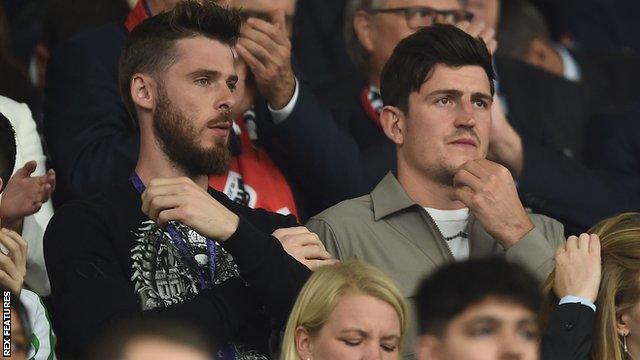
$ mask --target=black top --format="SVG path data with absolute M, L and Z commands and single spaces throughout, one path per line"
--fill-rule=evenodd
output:
M 249 209 L 231 201 L 223 194 L 210 189 L 210 195 L 240 217 L 237 232 L 221 246 L 217 245 L 215 283 L 211 289 L 202 290 L 194 272 L 181 257 L 173 245 L 167 233 L 162 231 L 142 213 L 140 195 L 131 184 L 125 183 L 89 200 L 71 202 L 60 209 L 51 220 L 45 235 L 45 257 L 52 288 L 50 312 L 55 330 L 58 336 L 58 351 L 61 356 L 82 357 L 90 343 L 110 324 L 123 318 L 139 316 L 154 316 L 175 319 L 192 324 L 200 329 L 218 345 L 231 341 L 245 350 L 255 350 L 261 354 L 267 354 L 270 327 L 263 310 L 277 328 L 283 327 L 297 294 L 311 272 L 286 253 L 271 233 L 278 228 L 298 226 L 293 217 Z M 179 224 L 178 229 L 185 235 L 192 250 L 197 253 L 205 239 L 187 227 Z
M 590 359 L 590 355 L 592 343 L 592 337 L 595 325 L 596 315 L 592 309 L 584 305 L 576 303 L 567 303 L 557 307 L 552 314 L 547 328 L 542 337 L 540 348 L 541 356 L 541 360 L 585 360 Z

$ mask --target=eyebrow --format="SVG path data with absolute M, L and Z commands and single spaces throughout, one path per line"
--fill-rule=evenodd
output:
M 363 330 L 355 328 L 350 328 L 352 329 L 346 329 L 341 331 L 340 334 L 342 335 L 350 333 L 356 333 L 361 336 L 365 337 L 369 337 L 369 334 Z M 400 341 L 400 337 L 399 335 L 391 334 L 393 335 L 389 335 L 381 337 L 382 340 L 395 340 Z
M 204 76 L 213 79 L 218 79 L 222 75 L 219 71 L 203 69 L 199 69 L 189 73 L 187 76 L 190 77 L 199 77 Z M 238 81 L 238 76 L 234 74 L 233 75 L 229 75 L 227 78 L 228 81 L 233 81 L 234 83 Z
M 362 336 L 367 336 L 367 333 L 363 330 L 356 328 L 348 328 L 350 329 L 345 329 L 340 332 L 341 334 L 352 333 L 354 332 L 357 333 Z
M 442 89 L 440 90 L 436 90 L 431 92 L 426 95 L 426 97 L 431 97 L 441 95 L 449 95 L 455 97 L 462 97 L 463 92 L 458 90 L 452 89 Z M 489 102 L 493 102 L 493 97 L 489 94 L 481 92 L 476 92 L 471 95 L 471 98 L 476 99 L 482 99 Z

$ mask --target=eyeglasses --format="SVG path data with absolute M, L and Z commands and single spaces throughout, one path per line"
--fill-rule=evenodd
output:
M 438 20 L 440 22 L 450 22 L 471 21 L 473 18 L 473 13 L 463 10 L 439 10 L 428 7 L 400 7 L 398 8 L 379 8 L 369 9 L 368 12 L 373 13 L 400 13 L 404 14 L 408 26 L 413 30 L 432 25 Z

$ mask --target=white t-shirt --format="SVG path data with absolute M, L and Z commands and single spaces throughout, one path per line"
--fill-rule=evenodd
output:
M 467 229 L 469 213 L 469 209 L 465 208 L 457 210 L 442 210 L 425 207 L 426 210 L 434 220 L 437 226 L 440 230 L 456 261 L 462 261 L 469 258 L 469 238 L 467 233 Z

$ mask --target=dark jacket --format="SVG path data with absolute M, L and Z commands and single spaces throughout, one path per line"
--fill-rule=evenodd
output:
M 552 314 L 547 328 L 544 332 L 541 342 L 540 360 L 586 360 L 590 359 L 590 355 L 592 343 L 592 336 L 596 319 L 596 315 L 594 311 L 585 305 L 574 303 L 558 305 Z

